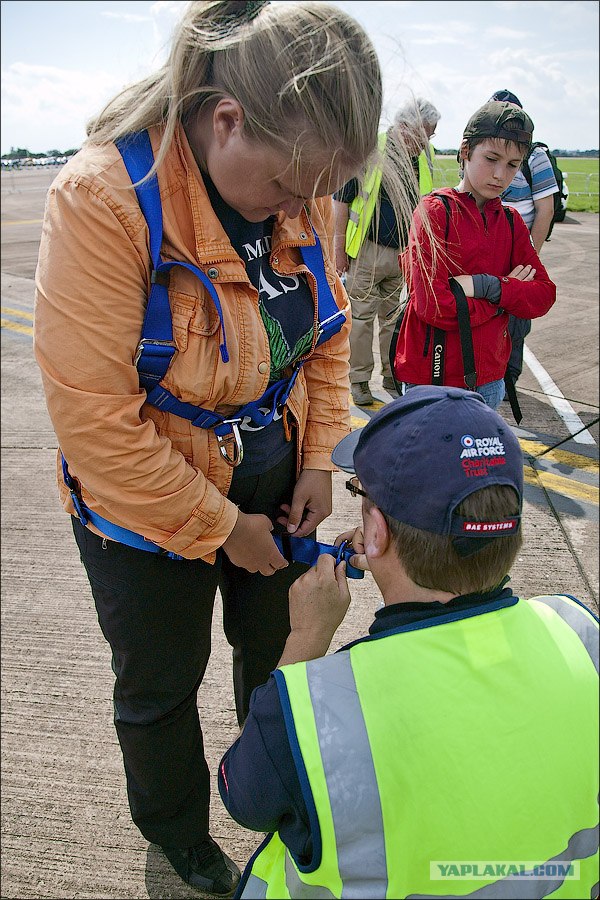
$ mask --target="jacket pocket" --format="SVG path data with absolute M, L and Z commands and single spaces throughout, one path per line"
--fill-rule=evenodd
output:
M 218 313 L 210 297 L 206 296 L 194 296 L 177 291 L 171 291 L 169 295 L 172 311 L 173 333 L 177 349 L 182 352 L 186 350 L 188 345 L 188 337 L 190 333 L 206 336 L 214 335 L 220 325 Z

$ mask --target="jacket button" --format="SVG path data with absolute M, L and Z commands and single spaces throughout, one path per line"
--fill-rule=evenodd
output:
M 218 278 L 219 274 L 219 270 L 216 267 L 212 267 L 207 270 L 207 274 L 209 278 L 214 279 Z
M 301 232 L 299 235 L 299 237 L 301 240 L 305 240 L 307 237 L 306 233 L 305 232 Z
M 258 370 L 260 374 L 265 374 L 269 369 L 269 365 L 267 362 L 263 361 L 258 366 Z
M 272 263 L 276 265 L 279 263 L 279 259 L 278 256 L 274 256 L 272 260 Z

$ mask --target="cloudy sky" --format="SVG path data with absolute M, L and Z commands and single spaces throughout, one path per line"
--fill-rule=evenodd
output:
M 410 0 L 370 0 L 366 2 L 336 2 L 364 25 L 378 49 L 384 74 L 386 124 L 410 92 L 430 99 L 443 114 L 433 143 L 439 148 L 457 147 L 466 119 L 499 88 L 507 88 L 517 94 L 535 122 L 535 137 L 555 147 L 571 150 L 598 148 L 598 2 L 594 0 L 535 0 L 521 0 L 418 2 Z M 2 5 L 2 107 L 1 154 L 21 146 L 33 152 L 79 147 L 84 138 L 84 123 L 123 85 L 142 77 L 162 63 L 173 26 L 186 3 L 175 0 L 106 2 L 99 0 L 59 2 L 28 2 L 5 0 Z

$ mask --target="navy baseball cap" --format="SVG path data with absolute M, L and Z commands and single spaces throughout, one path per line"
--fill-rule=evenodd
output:
M 494 101 L 509 102 L 514 104 L 522 108 L 522 104 L 516 95 L 506 89 L 501 90 L 497 91 L 491 96 L 490 100 Z
M 453 536 L 456 550 L 462 556 L 467 556 L 483 547 L 491 538 L 518 533 L 520 526 L 523 490 L 523 455 L 517 438 L 502 417 L 484 402 L 479 394 L 458 388 L 422 385 L 413 387 L 402 397 L 386 405 L 362 428 L 354 431 L 337 445 L 332 454 L 332 461 L 338 468 L 357 475 L 366 494 L 380 510 L 399 522 L 431 533 Z M 472 493 L 489 485 L 510 485 L 517 493 L 519 514 L 494 521 L 477 521 L 459 516 L 455 511 L 461 502 Z

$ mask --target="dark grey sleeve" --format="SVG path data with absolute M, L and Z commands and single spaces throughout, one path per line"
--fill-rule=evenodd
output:
M 484 299 L 495 305 L 499 304 L 501 297 L 501 284 L 500 279 L 496 276 L 484 274 L 476 274 L 472 275 L 474 290 L 474 297 Z

